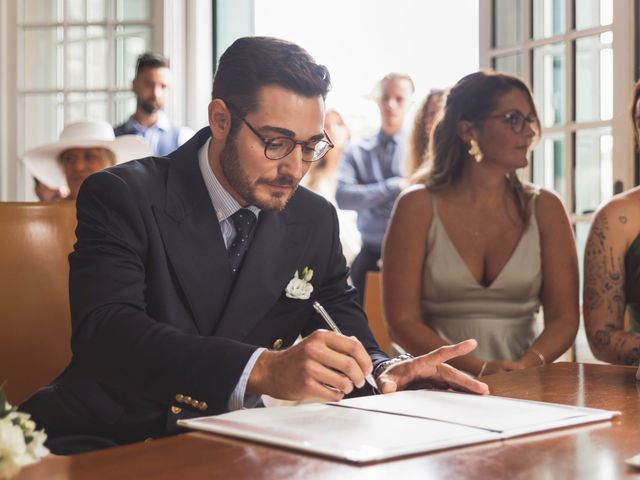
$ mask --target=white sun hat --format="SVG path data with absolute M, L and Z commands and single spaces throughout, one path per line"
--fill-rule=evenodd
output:
M 59 141 L 33 148 L 23 155 L 22 160 L 32 175 L 45 185 L 51 188 L 64 190 L 68 188 L 65 176 L 61 165 L 57 158 L 64 151 L 71 148 L 92 148 L 101 147 L 109 150 L 115 155 L 117 165 L 133 159 L 146 157 L 152 154 L 150 147 L 144 140 L 134 135 L 126 135 L 115 137 L 112 126 L 108 122 L 91 120 L 79 122 L 66 125 L 60 135 Z

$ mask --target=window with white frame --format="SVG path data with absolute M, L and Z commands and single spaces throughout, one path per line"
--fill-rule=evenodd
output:
M 556 191 L 564 202 L 574 222 L 580 265 L 592 212 L 615 193 L 632 187 L 635 183 L 632 127 L 628 113 L 634 81 L 633 69 L 635 0 L 482 0 L 481 7 L 485 12 L 480 24 L 481 38 L 480 62 L 482 66 L 519 76 L 531 86 L 542 126 L 541 139 L 534 152 L 530 168 L 526 174 L 535 183 Z
M 129 86 L 134 75 L 137 56 L 147 50 L 152 49 L 153 11 L 154 2 L 149 0 L 25 0 L 17 3 L 17 103 L 16 107 L 17 123 L 16 149 L 19 155 L 27 149 L 55 140 L 66 123 L 87 119 L 102 119 L 114 124 L 122 121 L 135 110 L 135 100 Z M 22 171 L 23 185 L 27 198 L 32 180 Z

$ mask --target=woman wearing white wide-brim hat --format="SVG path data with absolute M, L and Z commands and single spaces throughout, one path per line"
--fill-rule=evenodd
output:
M 32 175 L 41 182 L 51 188 L 69 191 L 68 199 L 76 199 L 82 181 L 91 174 L 110 166 L 138 158 L 142 158 L 151 155 L 151 150 L 145 141 L 133 135 L 126 135 L 115 138 L 111 125 L 103 121 L 82 121 L 65 126 L 58 141 L 31 149 L 25 153 L 22 159 Z

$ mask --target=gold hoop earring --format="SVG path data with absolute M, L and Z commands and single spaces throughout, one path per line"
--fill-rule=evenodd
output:
M 475 161 L 479 163 L 483 160 L 484 156 L 483 153 L 480 148 L 478 143 L 475 139 L 471 139 L 470 142 L 471 147 L 468 151 L 469 154 L 474 157 Z

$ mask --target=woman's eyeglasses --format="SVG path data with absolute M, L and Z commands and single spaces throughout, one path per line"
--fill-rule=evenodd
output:
M 526 124 L 529 124 L 534 131 L 538 132 L 537 117 L 532 113 L 526 116 L 524 116 L 520 111 L 515 111 L 504 114 L 494 115 L 482 117 L 484 119 L 502 119 L 506 123 L 510 125 L 513 132 L 517 134 L 522 133 Z

